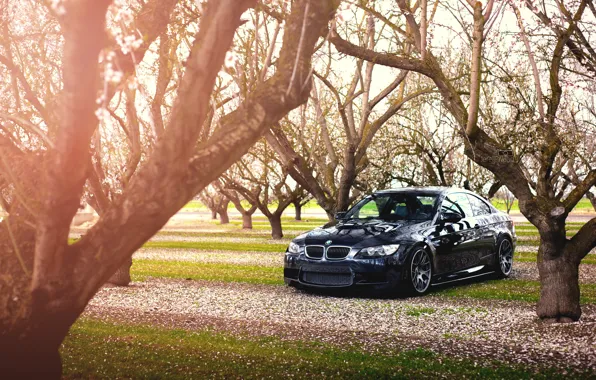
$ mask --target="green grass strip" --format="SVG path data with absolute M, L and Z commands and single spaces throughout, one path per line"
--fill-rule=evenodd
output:
M 269 252 L 284 252 L 289 244 L 283 243 L 249 243 L 223 242 L 200 242 L 178 241 L 149 241 L 142 246 L 148 248 L 177 249 L 217 250 L 232 251 L 239 251 L 244 252 L 248 251 Z
M 582 198 L 577 204 L 574 208 L 575 211 L 595 211 L 590 201 L 586 198 Z M 490 200 L 494 207 L 501 211 L 506 212 L 507 207 L 504 200 L 494 198 Z M 511 208 L 512 211 L 519 211 L 518 201 L 515 199 Z
M 133 281 L 143 281 L 150 277 L 201 280 L 231 282 L 237 282 L 257 284 L 275 285 L 279 285 L 283 284 L 283 271 L 282 267 L 268 267 L 219 263 L 203 263 L 138 259 L 135 259 L 131 270 L 131 274 Z
M 540 283 L 536 281 L 513 279 L 506 279 L 504 280 L 492 280 L 461 285 L 454 285 L 438 290 L 436 294 L 442 296 L 462 298 L 487 299 L 510 300 L 515 301 L 538 302 L 540 291 Z M 581 293 L 580 300 L 581 304 L 596 304 L 596 284 L 580 284 L 580 291 Z
M 516 252 L 515 255 L 514 261 L 523 262 L 537 262 L 537 252 Z M 581 262 L 581 264 L 592 265 L 596 265 L 596 255 L 592 254 L 587 254 Z
M 284 216 L 282 216 L 281 220 L 283 221 L 281 222 L 301 223 L 316 222 L 324 224 L 330 221 L 326 218 L 321 218 L 304 216 L 301 221 L 296 221 L 294 217 Z M 253 216 L 252 221 L 253 219 L 253 222 L 257 221 L 261 221 L 268 222 L 267 218 L 263 216 Z
M 265 240 L 271 240 L 271 234 L 267 232 L 243 232 L 241 229 L 237 232 L 233 230 L 229 232 L 225 232 L 201 231 L 193 232 L 170 230 L 162 230 L 155 235 L 158 236 L 175 236 L 192 238 L 211 237 L 234 238 L 262 238 Z M 295 233 L 284 233 L 284 239 L 291 239 L 299 235 Z
M 290 225 L 295 226 L 317 226 L 325 224 L 329 221 L 325 220 L 307 221 L 282 221 L 282 226 L 286 226 Z M 266 226 L 270 226 L 270 223 L 266 220 L 253 220 L 253 226 L 257 225 Z M 242 220 L 232 219 L 229 224 L 235 226 L 242 225 Z M 220 224 L 219 220 L 212 220 L 210 224 Z
M 156 277 L 246 283 L 272 285 L 283 285 L 283 274 L 282 267 L 266 267 L 247 265 L 215 263 L 202 263 L 150 260 L 134 260 L 131 272 L 134 281 L 142 281 L 149 277 Z M 498 280 L 487 280 L 466 285 L 462 282 L 436 288 L 436 294 L 449 297 L 509 300 L 535 302 L 539 299 L 540 283 L 536 281 L 514 279 Z M 596 284 L 581 284 L 581 302 L 585 304 L 596 304 Z
M 529 222 L 516 222 L 515 225 L 516 228 L 521 226 L 522 227 L 534 227 L 535 229 L 535 226 Z M 570 221 L 566 222 L 567 227 L 568 226 L 577 226 L 578 228 L 584 225 L 586 223 L 584 222 L 569 222 Z
M 516 235 L 521 236 L 533 236 L 538 237 L 540 236 L 537 230 L 520 230 L 516 229 Z M 567 236 L 570 237 L 577 233 L 579 231 L 577 230 L 567 230 Z
M 286 233 L 286 231 L 297 231 L 304 232 L 312 230 L 321 225 L 313 226 L 306 226 L 302 225 L 300 226 L 283 226 L 282 229 L 283 232 Z M 253 226 L 253 230 L 260 231 L 271 231 L 271 227 L 268 225 L 261 225 L 263 226 L 256 225 L 258 226 Z
M 538 240 L 519 240 L 518 238 L 517 242 L 517 246 L 523 246 L 538 247 L 540 243 L 540 241 Z
M 181 330 L 109 323 L 86 319 L 77 322 L 72 328 L 61 349 L 65 378 L 141 378 L 145 379 L 232 378 L 254 379 L 267 378 L 331 378 L 354 379 L 466 378 L 501 379 L 505 378 L 528 379 L 542 379 L 563 378 L 553 366 L 536 373 L 520 365 L 513 365 L 495 361 L 483 364 L 469 359 L 456 360 L 424 349 L 407 350 L 391 355 L 386 355 L 350 349 L 342 349 L 320 342 L 286 341 L 273 337 L 238 337 L 233 335 L 206 331 L 193 332 Z

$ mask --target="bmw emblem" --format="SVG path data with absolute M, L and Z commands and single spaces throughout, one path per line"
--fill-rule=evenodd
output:
M 332 244 L 332 240 L 327 240 L 324 244 L 327 246 L 331 245 Z

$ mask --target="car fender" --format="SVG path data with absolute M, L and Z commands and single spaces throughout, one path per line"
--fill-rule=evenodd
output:
M 435 257 L 436 249 L 430 244 L 425 241 L 421 242 L 416 242 L 409 246 L 402 256 L 400 256 L 400 262 L 405 271 L 407 269 L 405 264 L 409 258 L 417 249 L 422 248 L 426 250 L 430 255 L 433 270 L 436 274 L 435 261 L 436 263 Z
M 495 244 L 496 245 L 501 238 L 505 237 L 509 239 L 512 243 L 515 243 L 515 240 L 509 231 L 502 231 L 498 233 L 497 238 Z M 499 248 L 495 246 L 495 252 L 497 248 L 498 249 Z

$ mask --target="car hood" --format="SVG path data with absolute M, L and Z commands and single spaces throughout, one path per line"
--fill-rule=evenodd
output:
M 349 221 L 341 222 L 334 226 L 326 228 L 318 228 L 299 236 L 293 241 L 307 245 L 336 245 L 353 246 L 358 248 L 377 245 L 390 244 L 406 240 L 422 240 L 422 231 L 431 226 L 431 221 L 407 221 L 387 222 L 378 220 L 362 221 L 354 220 L 356 221 Z

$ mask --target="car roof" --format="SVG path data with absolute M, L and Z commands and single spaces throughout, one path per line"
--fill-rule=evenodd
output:
M 429 186 L 425 187 L 407 187 L 390 189 L 380 190 L 373 193 L 376 194 L 399 193 L 405 193 L 409 192 L 416 193 L 423 193 L 435 195 L 445 195 L 452 193 L 464 193 L 471 194 L 482 199 L 484 201 L 490 204 L 488 200 L 472 191 L 465 189 L 455 187 L 433 186 Z
M 446 193 L 450 192 L 454 190 L 461 190 L 465 191 L 466 190 L 451 187 L 431 186 L 425 187 L 408 187 L 388 189 L 376 191 L 375 194 L 391 193 L 414 192 L 420 193 L 439 194 Z

